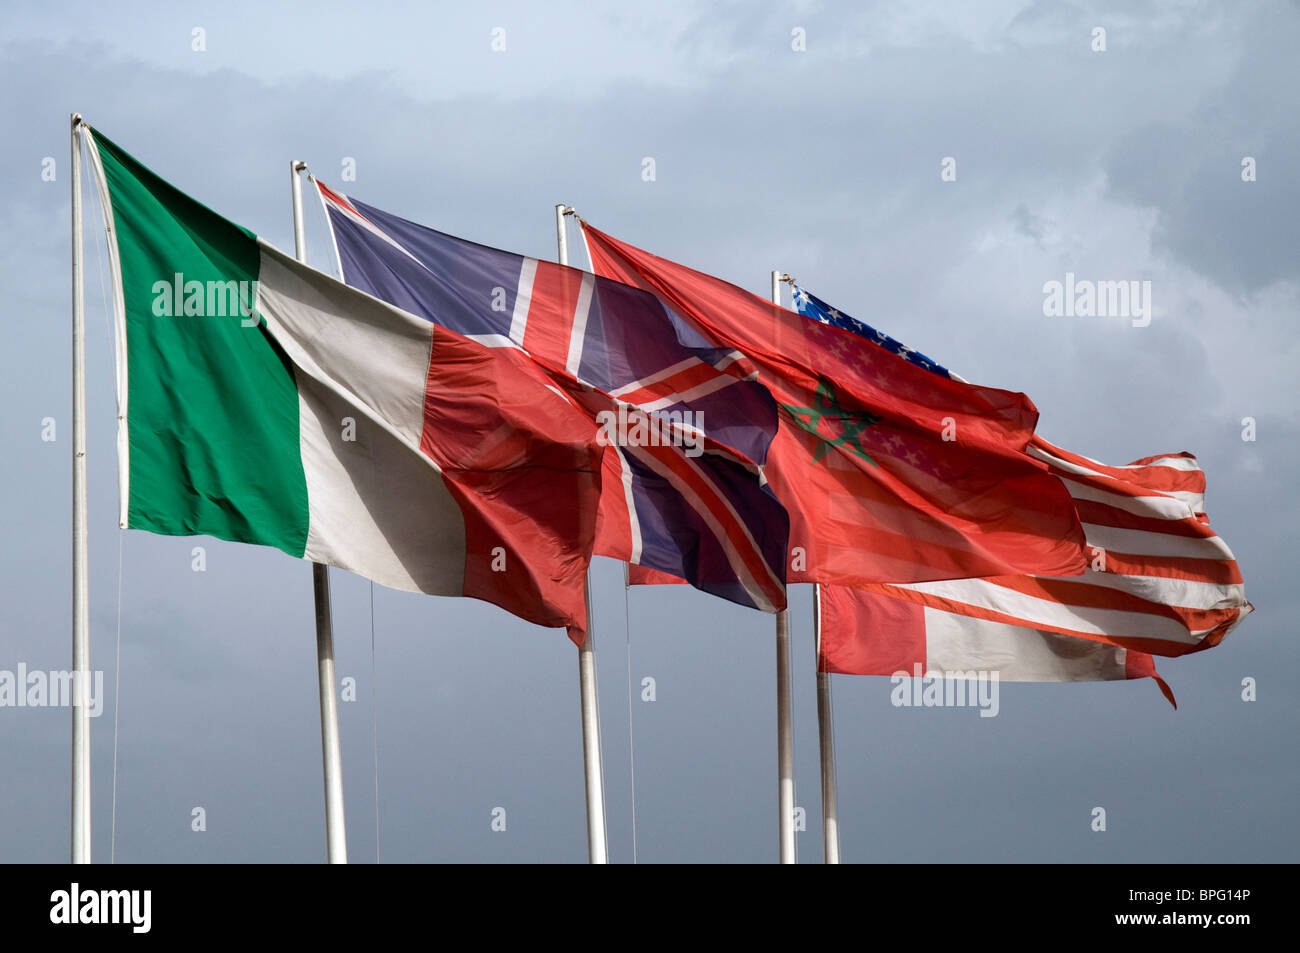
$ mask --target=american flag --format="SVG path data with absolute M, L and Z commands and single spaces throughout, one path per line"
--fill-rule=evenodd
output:
M 910 348 L 886 334 L 836 309 L 792 282 L 792 298 L 796 310 L 805 316 L 824 324 L 852 332 L 886 350 L 903 358 L 911 363 L 944 377 L 959 379 L 947 369 L 923 354 Z
M 824 591 L 823 669 L 872 675 L 908 659 L 938 670 L 979 668 L 981 663 L 998 662 L 1007 672 L 1005 679 L 1031 681 L 1156 677 L 1152 655 L 1177 656 L 1215 646 L 1251 611 L 1238 565 L 1229 547 L 1210 527 L 1204 509 L 1205 475 L 1190 452 L 1150 456 L 1123 466 L 1113 466 L 1061 449 L 1035 435 L 1025 452 L 1048 465 L 1070 493 L 1084 529 L 1090 560 L 1084 575 L 1072 577 L 1022 575 L 865 587 L 860 591 Z M 819 321 L 825 316 L 876 346 L 891 339 L 804 293 L 795 296 L 796 310 Z M 915 361 L 916 351 L 891 349 Z M 950 374 L 935 364 L 934 373 Z

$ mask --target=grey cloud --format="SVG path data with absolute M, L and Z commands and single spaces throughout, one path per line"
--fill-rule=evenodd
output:
M 1175 715 L 1148 684 L 1005 686 L 997 719 L 890 708 L 887 680 L 835 678 L 841 809 L 846 860 L 1287 860 L 1296 857 L 1296 766 L 1277 756 L 1296 736 L 1295 692 L 1273 679 L 1254 708 L 1236 699 L 1240 678 L 1296 667 L 1293 589 L 1297 415 L 1294 383 L 1259 372 L 1294 352 L 1296 119 L 1282 93 L 1294 86 L 1295 9 L 1277 4 L 1225 18 L 1221 4 L 997 8 L 1011 26 L 994 40 L 957 22 L 915 28 L 906 46 L 889 42 L 892 7 L 672 11 L 651 44 L 616 17 L 600 22 L 602 42 L 662 65 L 608 74 L 599 66 L 571 91 L 547 86 L 536 55 L 491 75 L 467 50 L 481 34 L 440 36 L 447 60 L 437 69 L 285 52 L 292 77 L 178 65 L 148 45 L 25 42 L 17 30 L 0 52 L 5 122 L 0 274 L 11 293 L 7 345 L 0 353 L 5 485 L 21 504 L 0 511 L 0 564 L 5 572 L 0 657 L 61 665 L 68 652 L 67 182 L 41 183 L 40 157 L 67 158 L 67 113 L 74 107 L 170 181 L 284 248 L 291 240 L 285 165 L 300 157 L 333 184 L 344 156 L 357 159 L 356 195 L 414 220 L 524 253 L 553 258 L 552 204 L 567 201 L 602 229 L 763 292 L 768 270 L 782 267 L 839 308 L 882 327 L 972 379 L 1028 391 L 1042 410 L 1045 437 L 1114 464 L 1163 450 L 1196 450 L 1208 473 L 1212 522 L 1239 554 L 1259 613 L 1212 653 L 1160 664 L 1183 705 Z M 124 570 L 118 859 L 315 860 L 324 855 L 308 568 L 278 553 L 214 542 L 128 534 Z M 359 677 L 360 701 L 341 706 L 352 857 L 374 856 L 370 698 L 377 702 L 382 840 L 386 860 L 580 860 L 585 857 L 574 654 L 562 633 L 537 631 L 486 605 L 376 591 L 377 683 L 370 683 L 369 585 L 334 573 L 339 674 Z M 640 860 L 772 860 L 772 622 L 683 590 L 634 590 L 628 598 L 633 685 L 656 676 L 660 701 L 632 704 Z M 0 751 L 25 766 L 5 788 L 0 856 L 60 861 L 67 845 L 67 717 L 57 712 L 0 713 Z M 92 251 L 88 263 L 94 663 L 112 669 L 117 555 L 109 350 Z M 597 640 L 614 859 L 631 858 L 625 610 L 617 565 L 597 565 Z M 1167 312 L 1145 329 L 1042 317 L 1042 282 L 1096 269 L 1149 270 Z M 802 858 L 819 857 L 809 593 L 794 592 L 798 801 L 810 812 Z M 111 710 L 95 727 L 96 855 L 107 857 Z M 344 12 L 328 21 L 366 45 L 398 50 L 398 42 Z M 1091 836 L 1086 813 L 1098 798 L 1123 819 L 1123 836 Z M 1099 16 L 1112 23 L 1110 53 L 1089 54 L 1086 31 Z M 311 263 L 328 268 L 318 210 L 309 209 Z M 1260 158 L 1260 182 L 1240 183 L 1238 151 Z M 209 31 L 237 32 L 245 12 L 212 15 Z M 586 35 L 576 11 L 557 8 L 579 50 Z M 789 51 L 789 27 L 807 23 L 809 53 Z M 467 89 L 429 90 L 453 63 Z M 1239 418 L 1258 415 L 1261 439 L 1242 445 Z M 58 417 L 60 442 L 40 444 L 39 420 Z M 207 835 L 188 830 L 193 805 L 210 809 Z M 208 573 L 190 573 L 188 551 L 208 546 Z M 507 807 L 509 835 L 491 833 L 488 811 Z M 939 160 L 957 157 L 959 181 L 940 183 Z M 658 159 L 658 182 L 640 182 L 644 155 Z

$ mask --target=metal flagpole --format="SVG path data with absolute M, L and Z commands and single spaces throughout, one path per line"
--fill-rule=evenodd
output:
M 783 864 L 796 864 L 794 820 L 793 740 L 791 714 L 791 674 L 792 664 L 790 643 L 788 610 L 781 610 L 776 617 L 777 728 L 778 744 L 778 798 L 779 862 Z M 780 285 L 782 272 L 773 270 L 771 274 L 771 299 L 774 304 L 780 305 Z
M 820 585 L 813 584 L 813 622 L 817 699 L 824 863 L 839 864 L 839 843 L 837 815 L 831 689 L 829 674 L 820 671 L 821 622 L 820 605 Z M 790 283 L 793 291 L 794 280 L 789 274 L 781 274 L 778 280 Z
M 73 346 L 73 581 L 72 604 L 73 626 L 72 657 L 73 681 L 72 718 L 71 841 L 71 863 L 91 863 L 91 808 L 89 679 L 88 530 L 86 475 L 86 429 L 84 288 L 82 253 L 82 203 L 80 162 L 82 117 L 74 112 L 71 116 L 71 234 Z
M 603 769 L 601 753 L 594 653 L 594 626 L 591 609 L 591 578 L 588 570 L 586 590 L 586 637 L 584 643 L 578 650 L 583 752 L 587 815 L 588 850 L 589 862 L 595 864 L 608 864 L 603 781 Z M 568 254 L 565 218 L 574 209 L 558 203 L 555 207 L 557 238 L 558 258 L 560 265 L 568 265 Z
M 346 837 L 337 697 L 335 691 L 335 676 L 328 566 L 312 563 L 315 613 L 326 823 L 327 858 L 329 863 L 347 864 Z M 295 253 L 298 262 L 306 263 L 305 233 L 300 172 L 307 168 L 303 161 L 291 161 L 292 198 Z
M 584 768 L 587 810 L 588 850 L 589 864 L 608 864 L 604 803 L 603 772 L 599 733 L 599 725 L 590 594 L 590 579 L 588 579 L 586 600 L 587 610 L 587 633 L 583 646 L 579 648 L 579 675 L 581 706 Z
M 838 830 L 831 688 L 829 673 L 821 671 L 821 639 L 820 584 L 815 584 L 813 590 L 813 612 L 817 697 L 819 748 L 823 830 L 824 864 L 839 864 L 839 839 Z

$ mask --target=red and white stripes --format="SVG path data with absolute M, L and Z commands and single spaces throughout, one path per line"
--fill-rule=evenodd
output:
M 1108 466 L 1062 450 L 1035 436 L 1029 452 L 1061 478 L 1076 504 L 1089 546 L 1090 568 L 1077 577 L 1007 576 L 911 584 L 870 586 L 868 590 L 951 616 L 1097 642 L 1140 653 L 1174 657 L 1214 646 L 1251 611 L 1237 563 L 1227 545 L 1210 528 L 1203 510 L 1205 478 L 1191 453 L 1146 457 L 1123 467 Z

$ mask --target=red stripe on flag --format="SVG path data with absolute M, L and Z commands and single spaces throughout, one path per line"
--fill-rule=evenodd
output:
M 601 501 L 597 516 L 594 550 L 596 554 L 626 562 L 633 558 L 632 519 L 635 514 L 628 511 L 631 505 L 624 482 L 623 464 L 616 447 L 610 446 L 605 448 L 602 465 Z
M 1243 580 L 1237 562 L 1231 559 L 1218 560 L 1203 558 L 1131 554 L 1107 550 L 1105 554 L 1106 569 L 1109 573 L 1120 575 L 1147 576 L 1222 584 L 1242 584 Z
M 1095 501 L 1076 498 L 1075 504 L 1082 523 L 1160 533 L 1165 535 L 1196 539 L 1214 538 L 1217 534 L 1204 522 L 1188 518 L 1180 519 L 1165 519 L 1153 516 L 1141 516 L 1115 506 Z
M 720 372 L 711 365 L 700 361 L 668 377 L 631 391 L 620 390 L 618 395 L 619 399 L 635 404 L 642 405 L 685 392 L 695 387 L 717 381 L 724 372 Z M 733 380 L 726 380 L 724 384 L 729 384 Z
M 1153 679 L 1165 697 L 1176 710 L 1177 706 L 1176 700 L 1169 685 L 1156 671 L 1154 659 L 1150 654 L 1133 650 L 1127 650 L 1125 659 L 1127 678 L 1134 679 L 1149 677 Z
M 345 196 L 335 192 L 318 180 L 315 180 L 317 186 L 323 196 L 329 201 L 345 209 L 361 218 L 365 218 L 352 204 Z
M 445 484 L 461 508 L 465 524 L 465 595 L 489 601 L 539 625 L 570 628 L 570 637 L 580 645 L 585 637 L 585 575 L 591 557 L 600 485 L 601 448 L 596 445 L 594 420 L 547 387 L 541 373 L 526 355 L 512 349 L 483 347 L 443 328 L 435 327 L 426 389 L 421 450 L 440 466 Z M 440 540 L 428 540 L 431 549 L 440 545 Z
M 1069 579 L 1022 576 L 1005 576 L 986 579 L 989 584 L 1065 606 L 1130 612 L 1173 619 L 1192 632 L 1211 630 L 1227 622 L 1235 621 L 1239 614 L 1239 608 L 1195 609 L 1155 602 L 1122 590 Z
M 954 599 L 912 589 L 881 584 L 863 587 L 864 590 L 954 614 L 1026 628 L 1100 642 L 1168 657 L 1177 657 L 1209 648 L 1221 641 L 1236 620 L 1228 621 L 1195 644 L 1142 637 L 1116 637 L 1085 632 L 1078 629 L 1026 619 L 1015 615 L 973 605 Z M 1242 610 L 1238 610 L 1238 620 Z
M 924 606 L 863 590 L 822 586 L 818 590 L 821 637 L 819 670 L 827 673 L 892 675 L 899 672 L 912 676 L 918 663 L 924 675 L 927 658 Z M 868 617 L 874 637 L 864 637 L 858 619 Z
M 549 262 L 539 262 L 534 279 L 522 347 L 535 359 L 562 372 L 565 368 L 569 354 L 574 315 L 583 273 L 579 270 Z
M 1140 495 L 1142 490 L 1153 490 L 1161 493 L 1184 492 L 1203 494 L 1206 486 L 1204 472 L 1199 469 L 1181 469 L 1170 466 L 1151 465 L 1152 461 L 1165 460 L 1185 460 L 1195 462 L 1195 456 L 1188 452 L 1160 455 L 1144 458 L 1127 467 L 1112 467 L 1062 449 L 1035 435 L 1033 445 L 1046 452 L 1076 466 L 1093 471 L 1122 485 L 1127 492 Z

